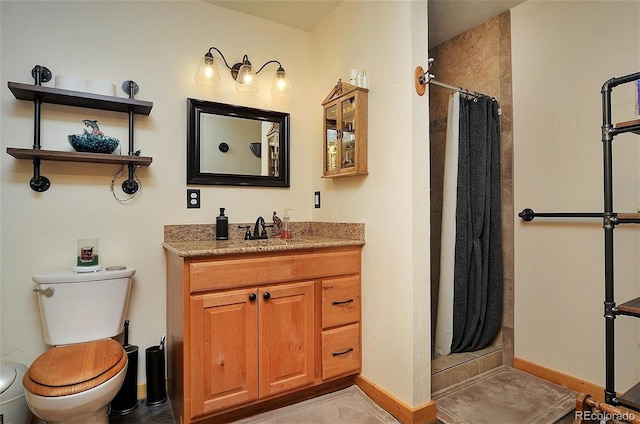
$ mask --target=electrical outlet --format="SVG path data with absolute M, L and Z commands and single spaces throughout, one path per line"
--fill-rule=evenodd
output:
M 314 194 L 314 204 L 315 208 L 320 208 L 321 206 L 320 195 L 320 191 L 316 191 Z
M 198 189 L 187 189 L 187 208 L 200 208 L 200 190 Z

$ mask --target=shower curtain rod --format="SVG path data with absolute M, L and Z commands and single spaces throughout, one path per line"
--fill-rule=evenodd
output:
M 428 78 L 424 84 L 431 85 L 435 85 L 447 89 L 460 92 L 460 93 L 477 97 L 481 97 L 481 96 L 494 98 L 491 96 L 476 92 L 471 92 L 464 88 L 460 87 L 456 87 L 433 79 L 435 76 L 432 74 L 428 74 Z
M 462 87 L 458 87 L 435 80 L 435 75 L 428 73 L 434 62 L 434 58 L 428 58 L 428 67 L 426 71 L 420 66 L 416 67 L 414 75 L 414 82 L 416 91 L 420 96 L 424 95 L 426 89 L 426 85 L 432 84 L 437 86 L 464 94 L 476 97 L 488 97 L 495 101 L 497 101 L 495 97 L 476 92 L 472 92 Z

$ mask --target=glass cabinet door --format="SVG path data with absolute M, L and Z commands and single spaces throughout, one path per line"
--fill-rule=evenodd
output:
M 325 124 L 326 132 L 325 137 L 326 159 L 325 164 L 326 168 L 325 171 L 330 173 L 338 171 L 338 162 L 339 160 L 338 155 L 339 143 L 338 139 L 339 135 L 338 126 L 338 111 L 337 106 L 335 104 L 325 109 Z
M 355 100 L 355 96 L 353 96 L 341 101 L 341 122 L 342 127 L 341 136 L 341 162 L 340 164 L 342 169 L 353 168 L 356 163 L 355 149 L 356 143 L 356 137 Z

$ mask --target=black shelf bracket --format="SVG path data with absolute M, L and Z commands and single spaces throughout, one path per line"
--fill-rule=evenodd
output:
M 128 179 L 122 183 L 122 190 L 129 195 L 136 193 L 139 189 L 139 185 L 135 179 L 135 164 L 128 164 Z M 133 156 L 137 154 L 134 151 L 134 111 L 131 106 L 128 111 L 129 129 L 128 155 Z M 139 87 L 133 80 L 123 81 L 122 90 L 128 95 L 130 99 L 133 99 L 135 94 L 139 92 Z
M 615 319 L 619 312 L 615 302 L 611 301 L 605 301 L 604 304 L 604 317 L 607 319 Z
M 50 181 L 47 177 L 40 175 L 41 162 L 41 158 L 33 158 L 33 177 L 30 181 L 30 185 L 31 189 L 37 192 L 43 192 L 48 190 L 50 186 Z M 40 97 L 34 97 L 34 140 L 33 149 L 37 150 L 41 149 L 40 135 L 41 109 L 42 102 Z M 40 65 L 36 65 L 32 70 L 32 75 L 35 81 L 35 84 L 40 86 L 44 82 L 51 81 L 52 75 L 49 69 Z

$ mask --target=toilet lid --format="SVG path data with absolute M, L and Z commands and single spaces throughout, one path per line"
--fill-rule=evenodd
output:
M 63 396 L 83 392 L 99 385 L 110 379 L 123 369 L 127 363 L 127 356 L 122 346 L 113 339 L 105 339 L 97 341 L 57 347 L 48 350 L 35 360 L 23 378 L 24 387 L 32 393 L 43 396 Z

